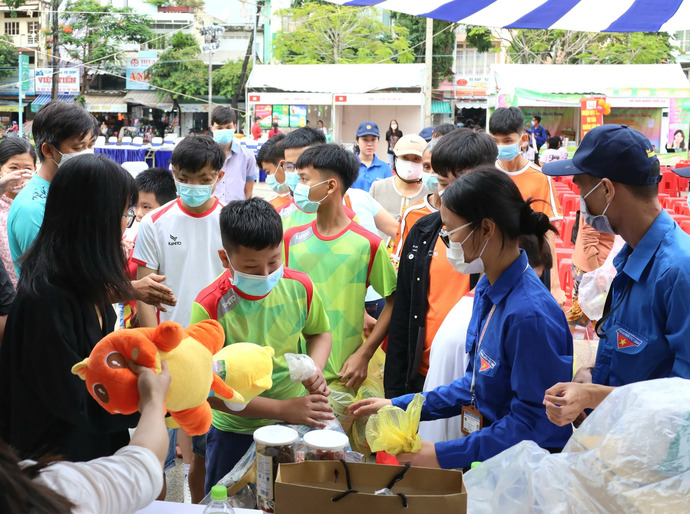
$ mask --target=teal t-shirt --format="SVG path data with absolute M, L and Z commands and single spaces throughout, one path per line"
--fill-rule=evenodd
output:
M 50 183 L 35 173 L 34 175 L 13 201 L 8 216 L 7 229 L 10 252 L 18 275 L 20 271 L 17 261 L 36 239 L 44 218 L 45 207 Z

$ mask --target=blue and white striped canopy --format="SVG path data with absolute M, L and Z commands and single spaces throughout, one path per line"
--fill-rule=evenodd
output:
M 521 29 L 560 29 L 593 32 L 673 32 L 690 28 L 690 0 L 327 0 L 332 3 L 350 6 L 370 6 L 425 17 L 473 25 Z

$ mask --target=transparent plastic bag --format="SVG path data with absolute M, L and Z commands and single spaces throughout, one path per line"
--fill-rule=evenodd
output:
M 612 281 L 616 274 L 616 270 L 613 264 L 613 260 L 625 243 L 620 236 L 616 236 L 613 246 L 607 258 L 602 266 L 590 272 L 585 273 L 579 285 L 577 300 L 581 310 L 590 320 L 598 320 L 602 318 L 605 303 Z
M 309 355 L 303 354 L 286 353 L 285 356 L 286 362 L 288 366 L 291 382 L 302 382 L 312 377 L 317 372 L 317 368 L 314 362 Z
M 370 416 L 366 429 L 366 436 L 369 446 L 373 452 L 384 451 L 394 456 L 400 453 L 415 453 L 421 449 L 421 438 L 418 433 L 422 407 L 425 400 L 424 395 L 416 394 L 405 410 L 391 405 L 385 406 L 379 410 L 377 414 Z
M 464 476 L 468 494 L 468 511 L 475 513 L 577 513 L 581 512 L 633 514 L 651 512 L 687 512 L 690 495 L 690 380 L 671 378 L 641 382 L 617 388 L 594 410 L 570 439 L 561 454 L 550 454 L 531 441 L 524 441 L 475 467 Z

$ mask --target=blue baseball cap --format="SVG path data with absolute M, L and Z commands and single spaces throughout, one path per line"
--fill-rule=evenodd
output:
M 367 121 L 359 124 L 356 134 L 356 138 L 368 135 L 372 135 L 380 138 L 380 133 L 377 124 L 371 121 Z
M 543 173 L 552 176 L 565 176 L 586 174 L 601 178 L 607 178 L 611 181 L 635 186 L 653 185 L 661 182 L 660 165 L 651 143 L 642 133 L 625 125 L 605 125 L 594 128 L 586 134 L 572 159 L 556 161 L 545 164 L 542 169 Z
M 419 136 L 423 138 L 426 142 L 429 142 L 432 138 L 434 127 L 432 126 L 430 127 L 426 127 L 421 130 L 419 134 Z

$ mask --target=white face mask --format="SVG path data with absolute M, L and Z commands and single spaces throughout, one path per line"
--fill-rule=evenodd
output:
M 55 149 L 61 156 L 61 160 L 59 163 L 53 159 L 58 168 L 58 169 L 71 159 L 76 157 L 80 155 L 91 154 L 95 153 L 93 149 L 86 149 L 78 152 L 72 153 L 63 153 L 55 148 Z
M 420 162 L 416 162 L 399 159 L 397 159 L 395 164 L 396 172 L 400 178 L 406 181 L 415 181 L 419 180 L 422 176 L 423 170 L 423 164 Z
M 488 239 L 485 243 L 478 257 L 470 262 L 465 262 L 464 250 L 462 246 L 470 237 L 474 231 L 473 229 L 462 242 L 456 242 L 450 241 L 446 256 L 452 267 L 461 274 L 476 274 L 484 272 L 484 263 L 481 257 L 488 243 Z M 450 236 L 452 233 L 472 224 L 468 223 L 457 228 L 449 232 L 444 229 L 442 235 Z
M 610 205 L 610 201 L 607 205 L 601 215 L 594 215 L 588 212 L 585 200 L 590 194 L 602 184 L 601 180 L 597 185 L 593 188 L 583 197 L 581 197 L 581 211 L 585 222 L 595 230 L 601 233 L 616 234 L 616 233 L 611 225 L 606 213 Z

